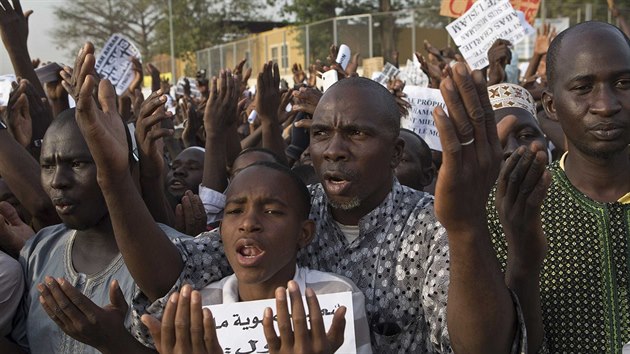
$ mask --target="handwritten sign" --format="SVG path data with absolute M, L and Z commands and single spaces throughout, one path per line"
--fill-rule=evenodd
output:
M 206 306 L 211 310 L 216 324 L 217 336 L 225 354 L 269 353 L 262 325 L 264 308 L 270 307 L 275 310 L 275 299 L 263 300 Z M 323 317 L 324 325 L 327 331 L 330 327 L 334 313 L 341 305 L 346 306 L 347 310 L 345 315 L 346 323 L 344 335 L 344 342 L 337 352 L 342 353 L 356 353 L 352 299 L 352 292 L 344 292 L 340 293 L 317 295 Z M 279 333 L 277 323 L 273 322 L 277 333 Z M 308 310 L 305 298 L 303 296 L 304 307 Z
M 96 61 L 95 68 L 98 74 L 103 78 L 109 79 L 115 88 L 118 95 L 122 95 L 129 86 L 134 78 L 133 65 L 130 59 L 132 57 L 141 58 L 139 51 L 131 41 L 121 34 L 114 34 L 108 40 Z
M 372 58 L 367 58 L 363 59 L 362 63 L 363 71 L 363 76 L 368 78 L 372 78 L 372 74 L 375 72 L 379 72 L 382 71 L 384 63 L 384 58 L 382 57 L 374 57 Z
M 459 17 L 472 7 L 476 0 L 442 0 L 440 10 L 440 15 L 455 18 Z M 528 23 L 533 24 L 537 15 L 540 4 L 540 0 L 511 0 L 510 2 L 515 10 L 523 12 Z
M 432 113 L 435 107 L 440 106 L 447 112 L 447 109 L 443 98 L 439 90 L 425 87 L 413 86 L 406 85 L 403 91 L 407 96 L 406 100 L 412 105 L 408 115 L 401 118 L 401 125 L 402 127 L 413 131 L 423 138 L 428 145 L 433 150 L 442 151 L 438 130 L 435 125 Z
M 7 106 L 12 87 L 12 82 L 16 81 L 16 79 L 15 75 L 11 74 L 7 75 L 0 76 L 0 106 Z
M 487 51 L 498 38 L 509 40 L 514 45 L 526 37 L 525 32 L 516 12 L 512 7 L 508 0 L 479 0 L 463 15 L 445 27 L 459 48 L 462 54 L 468 63 L 473 69 L 478 70 L 488 65 Z

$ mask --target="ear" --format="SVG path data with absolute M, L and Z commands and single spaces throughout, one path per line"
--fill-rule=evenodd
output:
M 542 104 L 546 114 L 548 118 L 554 121 L 558 122 L 558 119 L 556 115 L 554 100 L 553 94 L 549 88 L 548 88 L 543 91 L 542 98 Z
M 304 248 L 310 244 L 315 235 L 315 221 L 308 219 L 302 222 L 301 231 L 298 241 L 298 249 Z
M 427 168 L 423 168 L 420 182 L 423 187 L 425 187 L 431 184 L 432 183 L 435 176 L 435 169 L 433 165 L 433 163 L 431 166 Z
M 390 163 L 391 168 L 394 169 L 398 166 L 402 158 L 403 153 L 405 144 L 405 141 L 399 135 L 394 143 L 393 149 L 394 148 L 391 162 Z

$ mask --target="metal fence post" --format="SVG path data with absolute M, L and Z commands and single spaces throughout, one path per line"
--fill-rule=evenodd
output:
M 336 46 L 338 44 L 337 29 L 337 19 L 335 18 L 333 18 L 333 42 Z
M 306 59 L 306 66 L 304 67 L 309 68 L 310 66 L 310 25 L 306 25 L 305 33 L 305 37 Z
M 368 34 L 369 38 L 368 39 L 369 53 L 369 57 L 372 58 L 373 56 L 373 21 L 372 16 L 373 15 L 369 14 L 368 20 Z
M 412 57 L 416 51 L 416 34 L 415 15 L 415 10 L 413 10 L 411 15 L 412 19 L 412 30 L 411 34 L 412 44 L 411 46 L 412 50 Z

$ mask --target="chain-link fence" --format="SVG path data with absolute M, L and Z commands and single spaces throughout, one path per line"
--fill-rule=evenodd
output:
M 386 62 L 393 60 L 393 52 L 397 50 L 401 65 L 410 59 L 415 51 L 423 51 L 423 41 L 428 40 L 434 47 L 441 48 L 453 45 L 444 27 L 453 19 L 439 15 L 439 7 L 427 7 L 394 12 L 366 14 L 338 17 L 300 26 L 280 28 L 258 34 L 253 34 L 244 39 L 197 51 L 197 65 L 212 75 L 218 74 L 221 68 L 233 68 L 242 58 L 247 58 L 247 67 L 251 66 L 254 73 L 259 72 L 265 62 L 272 60 L 279 64 L 282 76 L 290 76 L 293 63 L 301 64 L 305 69 L 317 60 L 326 61 L 331 44 L 347 44 L 354 53 L 360 52 L 361 58 L 384 57 Z M 600 3 L 568 4 L 558 1 L 542 0 L 538 15 L 539 20 L 547 20 L 565 27 L 589 20 L 598 20 L 616 24 L 615 18 L 605 2 Z M 533 37 L 516 48 L 522 61 L 531 56 Z M 630 18 L 630 5 L 618 1 L 621 17 Z

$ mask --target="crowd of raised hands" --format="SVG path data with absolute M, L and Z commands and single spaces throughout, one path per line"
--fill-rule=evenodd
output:
M 102 352 L 223 353 L 211 311 L 202 307 L 202 289 L 178 283 L 187 261 L 168 238 L 150 238 L 154 234 L 168 234 L 164 227 L 175 228 L 181 237 L 195 237 L 220 227 L 226 203 L 224 193 L 240 172 L 254 163 L 268 160 L 292 170 L 307 185 L 323 182 L 308 151 L 311 139 L 320 141 L 338 127 L 322 127 L 316 112 L 341 104 L 345 97 L 326 98 L 321 86 L 321 74 L 334 69 L 339 80 L 365 85 L 358 80 L 361 58 L 356 52 L 344 69 L 336 62 L 338 47 L 332 44 L 328 58 L 305 67 L 296 62 L 292 67 L 292 84 L 282 79 L 276 62 L 263 63 L 260 73 L 254 73 L 246 59 L 209 77 L 200 69 L 194 86 L 187 77 L 178 91 L 162 78 L 156 66 L 132 58 L 134 78 L 125 92 L 119 96 L 110 82 L 95 71 L 95 46 L 87 41 L 78 52 L 73 66 L 63 66 L 56 80 L 41 83 L 34 69 L 46 65 L 31 59 L 27 47 L 30 11 L 23 12 L 19 0 L 0 0 L 0 33 L 17 78 L 0 119 L 5 127 L 0 133 L 0 252 L 30 267 L 22 249 L 44 228 L 64 222 L 64 204 L 49 191 L 66 189 L 58 176 L 48 186 L 40 176 L 54 168 L 42 151 L 47 129 L 72 106 L 79 135 L 72 137 L 87 145 L 90 157 L 83 161 L 71 161 L 71 168 L 80 171 L 86 163 L 95 166 L 94 178 L 107 209 L 106 226 L 99 226 L 114 254 L 121 253 L 135 285 L 151 302 L 167 295 L 161 314 L 139 313 L 139 318 L 149 331 L 153 348 L 143 345 L 129 332 L 132 295 L 116 279 L 104 285 L 109 303 L 98 304 L 64 276 L 43 276 L 37 284 L 25 278 L 25 295 L 18 296 L 24 304 L 34 292 L 43 311 L 67 335 Z M 512 60 L 511 42 L 499 38 L 488 51 L 489 66 L 481 71 L 471 71 L 463 57 L 453 48 L 438 49 L 424 40 L 424 52 L 414 52 L 431 89 L 439 89 L 449 113 L 438 106 L 432 114 L 440 136 L 442 151 L 430 150 L 421 139 L 396 146 L 392 170 L 399 174 L 398 164 L 411 164 L 427 176 L 419 186 L 408 186 L 435 195 L 434 214 L 449 235 L 451 284 L 448 288 L 448 318 L 451 349 L 469 352 L 492 352 L 513 348 L 523 315 L 530 349 L 540 347 L 543 337 L 537 281 L 548 247 L 542 230 L 541 207 L 552 178 L 544 167 L 567 150 L 561 126 L 543 113 L 541 99 L 546 88 L 545 56 L 557 31 L 546 24 L 537 34 L 530 64 L 519 83 L 535 99 L 539 129 L 547 140 L 506 149 L 505 127 L 513 123 L 508 117 L 498 125 L 487 87 L 511 81 L 506 69 Z M 346 308 L 336 311 L 330 328 L 325 330 L 315 291 L 301 288 L 292 280 L 275 291 L 276 309 L 266 308 L 261 321 L 269 353 L 333 353 L 343 344 Z M 502 273 L 490 241 L 486 204 L 492 194 L 509 248 L 507 267 Z M 403 116 L 411 107 L 404 92 L 405 82 L 393 76 L 385 86 Z M 343 127 L 346 140 L 335 140 L 340 150 L 378 133 Z M 0 324 L 0 351 L 12 352 L 28 349 L 16 339 Z M 151 93 L 145 98 L 141 89 L 145 74 L 151 77 Z M 426 146 L 424 163 L 415 157 L 420 151 L 406 151 L 411 146 Z M 352 159 L 327 150 L 323 158 L 327 161 Z M 219 273 L 228 262 L 223 258 L 221 264 L 206 264 Z M 514 309 L 514 296 L 520 299 L 518 314 Z M 394 66 L 398 67 L 398 53 L 393 53 Z

